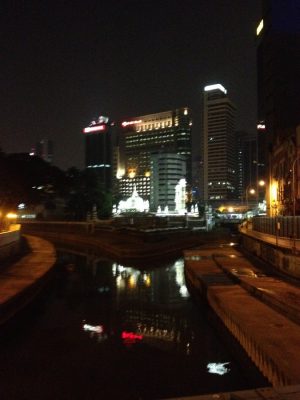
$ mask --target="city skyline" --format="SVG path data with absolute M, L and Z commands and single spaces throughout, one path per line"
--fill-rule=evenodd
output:
M 197 122 L 203 88 L 206 84 L 221 83 L 228 89 L 229 95 L 237 106 L 237 130 L 255 131 L 256 117 L 256 57 L 255 28 L 261 15 L 259 0 L 246 5 L 239 1 L 215 1 L 210 2 L 188 1 L 183 4 L 177 1 L 149 2 L 126 1 L 109 3 L 92 1 L 74 3 L 50 4 L 45 1 L 27 4 L 8 5 L 4 10 L 5 19 L 3 25 L 5 36 L 1 39 L 4 50 L 5 60 L 1 67 L 4 84 L 1 99 L 1 126 L 0 147 L 6 152 L 29 152 L 33 144 L 42 139 L 52 140 L 55 144 L 54 164 L 64 169 L 73 166 L 84 168 L 84 138 L 81 131 L 95 116 L 106 115 L 115 120 L 187 106 L 192 109 L 196 135 L 198 135 Z

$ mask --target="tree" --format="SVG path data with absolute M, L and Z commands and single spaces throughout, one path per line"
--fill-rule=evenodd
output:
M 106 218 L 111 215 L 112 205 L 112 196 L 110 192 L 105 191 L 102 185 L 97 171 L 91 169 L 87 169 L 80 171 L 75 168 L 72 168 L 67 171 L 67 176 L 69 184 L 69 194 L 67 204 L 67 212 L 68 218 L 79 220 L 86 219 L 88 213 L 92 213 L 94 207 L 96 206 L 97 210 L 97 216 L 100 218 Z

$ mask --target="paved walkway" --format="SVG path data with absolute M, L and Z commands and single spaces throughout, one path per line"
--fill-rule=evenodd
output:
M 294 240 L 290 238 L 282 237 L 277 236 L 252 230 L 252 224 L 253 223 L 249 222 L 243 224 L 240 229 L 241 232 L 246 234 L 254 238 L 281 248 L 287 250 L 294 251 L 299 254 L 300 254 L 300 239 L 296 239 Z

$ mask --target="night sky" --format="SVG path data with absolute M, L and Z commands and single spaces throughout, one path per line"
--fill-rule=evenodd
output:
M 64 169 L 73 166 L 84 167 L 84 139 L 81 130 L 97 115 L 107 115 L 116 121 L 135 116 L 187 106 L 192 108 L 195 119 L 200 112 L 200 100 L 203 87 L 208 84 L 219 82 L 225 86 L 238 111 L 237 128 L 254 132 L 256 120 L 256 62 L 255 29 L 260 17 L 260 0 L 165 0 L 155 1 L 139 0 L 99 1 L 63 0 L 40 1 L 28 0 L 1 1 L 1 55 L 0 72 L 1 80 L 0 103 L 0 146 L 6 153 L 19 152 L 28 152 L 37 140 L 52 139 L 55 146 L 53 163 Z M 195 123 L 195 135 L 199 136 L 199 129 Z

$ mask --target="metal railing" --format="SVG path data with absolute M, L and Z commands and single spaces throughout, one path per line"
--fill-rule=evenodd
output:
M 253 217 L 252 222 L 252 229 L 256 231 L 272 235 L 286 238 L 295 239 L 300 239 L 300 216 L 278 216 L 274 217 Z

